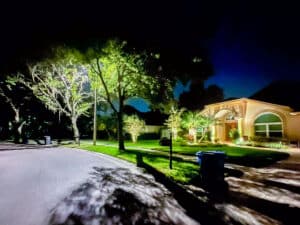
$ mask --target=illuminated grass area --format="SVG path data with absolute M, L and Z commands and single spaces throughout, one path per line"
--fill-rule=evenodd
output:
M 188 145 L 182 145 L 178 142 L 173 142 L 173 152 L 178 155 L 187 156 L 195 156 L 195 153 L 199 151 L 222 151 L 226 153 L 227 157 L 225 162 L 240 164 L 240 165 L 251 166 L 255 167 L 269 165 L 279 160 L 285 159 L 289 156 L 288 153 L 281 152 L 261 149 L 257 148 L 239 147 L 230 146 L 217 144 L 218 145 L 212 144 Z M 158 140 L 141 140 L 136 143 L 133 143 L 129 141 L 124 142 L 127 148 L 142 149 L 148 149 L 155 150 L 162 153 L 167 154 L 169 150 L 169 146 L 160 146 Z M 101 140 L 97 142 L 100 145 L 108 145 L 117 146 L 117 141 L 101 141 Z M 82 143 L 91 143 L 91 141 L 85 141 Z
M 173 158 L 173 169 L 169 170 L 169 161 L 168 156 L 169 146 L 161 146 L 158 144 L 158 140 L 144 140 L 137 143 L 127 142 L 125 144 L 127 150 L 122 152 L 117 149 L 118 143 L 115 141 L 97 141 L 98 145 L 93 147 L 92 141 L 82 141 L 80 148 L 91 151 L 107 154 L 136 164 L 136 154 L 142 154 L 144 162 L 150 165 L 175 181 L 183 183 L 190 183 L 198 174 L 199 166 L 195 162 L 195 153 L 198 151 L 210 151 L 212 150 L 223 151 L 227 154 L 226 162 L 255 167 L 269 165 L 277 161 L 288 157 L 287 153 L 251 148 L 244 148 L 221 145 L 213 145 L 211 144 L 199 146 L 182 146 L 178 143 L 173 143 L 173 151 L 175 155 Z M 68 146 L 78 148 L 77 144 Z M 194 156 L 188 159 L 184 156 Z M 151 152 L 146 150 L 157 150 Z
M 156 169 L 175 181 L 182 183 L 188 183 L 194 178 L 198 175 L 199 166 L 194 163 L 190 162 L 184 162 L 182 158 L 178 157 L 174 157 L 173 162 L 173 168 L 171 171 L 169 168 L 169 162 L 168 155 L 162 152 L 149 152 L 134 150 L 129 148 L 125 151 L 121 152 L 115 147 L 109 146 L 94 146 L 90 144 L 83 143 L 80 147 L 82 149 L 89 150 L 89 151 L 102 153 L 116 157 L 136 164 L 136 155 L 140 153 L 143 157 L 143 161 Z M 75 145 L 70 145 L 70 147 L 74 147 L 79 148 Z

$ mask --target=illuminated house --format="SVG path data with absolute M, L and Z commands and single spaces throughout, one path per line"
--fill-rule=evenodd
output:
M 238 129 L 240 136 L 246 140 L 253 136 L 276 137 L 281 137 L 290 141 L 300 141 L 300 112 L 294 112 L 289 106 L 279 105 L 261 101 L 244 98 L 240 99 L 232 100 L 208 105 L 207 104 L 202 112 L 205 115 L 215 117 L 216 123 L 211 128 L 212 136 L 212 140 L 229 141 L 229 131 L 233 128 Z

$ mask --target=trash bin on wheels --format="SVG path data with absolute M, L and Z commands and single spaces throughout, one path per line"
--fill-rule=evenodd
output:
M 218 151 L 207 151 L 203 152 L 197 152 L 196 154 L 197 158 L 197 162 L 198 162 L 200 166 L 200 170 L 201 182 L 205 187 L 213 187 L 216 185 L 223 184 L 224 182 L 224 163 L 226 155 L 224 152 Z
M 49 136 L 44 136 L 45 145 L 49 145 L 52 144 L 51 139 L 51 137 Z

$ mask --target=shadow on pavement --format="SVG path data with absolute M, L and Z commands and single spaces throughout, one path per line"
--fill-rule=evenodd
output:
M 184 210 L 177 202 L 169 191 L 160 184 L 155 182 L 152 176 L 127 169 L 119 168 L 115 169 L 105 168 L 94 168 L 91 179 L 72 192 L 70 196 L 63 200 L 54 210 L 49 224 L 54 225 L 67 225 L 71 224 L 75 225 L 116 224 L 155 224 L 159 225 L 172 224 L 178 224 L 183 225 L 188 224 L 193 225 L 198 223 L 186 215 Z
M 219 225 L 223 224 L 240 225 L 253 225 L 260 224 L 269 225 L 298 224 L 298 215 L 300 215 L 300 197 L 299 193 L 300 181 L 300 171 L 295 171 L 278 168 L 254 168 L 231 164 L 227 164 L 225 172 L 227 174 L 224 185 L 217 185 L 206 188 L 196 176 L 190 185 L 178 185 L 157 170 L 144 162 L 141 156 L 137 154 L 137 165 L 143 168 L 154 177 L 127 169 L 106 169 L 94 168 L 91 179 L 82 185 L 53 210 L 50 225 L 65 225 L 126 224 L 198 224 L 196 221 L 203 225 Z

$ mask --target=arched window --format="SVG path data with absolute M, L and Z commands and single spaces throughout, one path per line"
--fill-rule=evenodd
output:
M 273 137 L 282 137 L 283 131 L 282 126 L 282 122 L 281 118 L 277 115 L 272 113 L 266 113 L 257 117 L 254 123 L 255 130 L 255 134 L 256 136 Z

